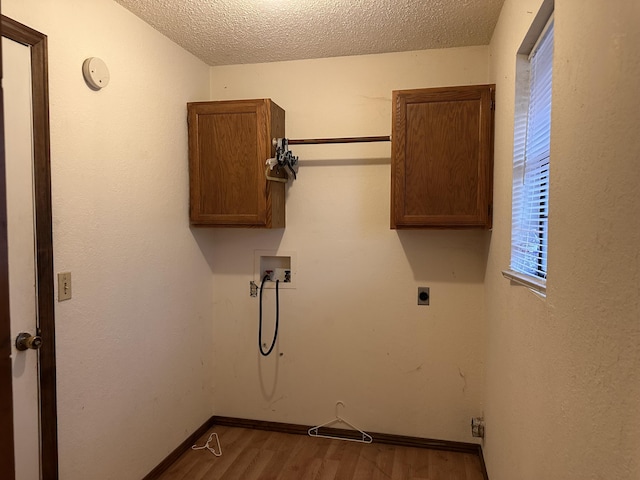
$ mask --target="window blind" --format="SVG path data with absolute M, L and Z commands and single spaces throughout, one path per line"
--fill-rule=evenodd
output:
M 511 270 L 546 280 L 547 266 L 549 186 L 551 105 L 553 43 L 553 21 L 551 20 L 530 56 L 529 99 L 527 115 L 516 120 L 514 136 L 514 165 Z

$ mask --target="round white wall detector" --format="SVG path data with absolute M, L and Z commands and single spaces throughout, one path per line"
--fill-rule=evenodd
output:
M 104 61 L 96 57 L 90 57 L 85 60 L 82 67 L 84 79 L 91 88 L 98 90 L 107 86 L 110 79 L 109 71 Z

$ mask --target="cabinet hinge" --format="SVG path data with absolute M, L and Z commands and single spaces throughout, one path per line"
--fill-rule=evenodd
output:
M 495 101 L 493 98 L 490 103 L 490 108 L 491 110 L 495 110 Z

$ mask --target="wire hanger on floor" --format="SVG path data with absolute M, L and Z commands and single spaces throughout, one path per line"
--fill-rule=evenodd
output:
M 313 427 L 308 430 L 308 436 L 342 440 L 363 443 L 372 443 L 373 439 L 370 435 L 361 430 L 340 416 L 338 412 L 338 406 L 346 407 L 342 401 L 338 401 L 336 404 L 336 418 L 326 423 Z M 319 429 L 337 423 L 343 423 L 350 427 L 361 434 L 363 438 L 352 438 L 335 435 L 327 435 L 319 433 Z
M 202 446 L 198 446 L 194 444 L 191 448 L 194 450 L 201 450 L 206 449 L 219 458 L 222 454 L 222 451 L 219 439 L 217 433 L 213 432 L 210 435 L 206 443 Z M 218 452 L 214 451 L 216 450 L 210 446 L 211 441 L 215 437 Z

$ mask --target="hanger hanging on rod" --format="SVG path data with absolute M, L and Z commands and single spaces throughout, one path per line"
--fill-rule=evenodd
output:
M 340 416 L 338 412 L 338 406 L 346 407 L 342 401 L 338 401 L 336 404 L 336 418 L 326 423 L 313 427 L 308 430 L 308 435 L 314 437 L 333 439 L 357 442 L 360 443 L 372 443 L 373 439 L 370 435 L 361 430 Z M 352 438 L 345 436 L 321 434 L 318 432 L 321 428 L 330 426 L 337 423 L 343 423 L 350 427 L 355 431 L 361 434 L 362 438 Z
M 288 139 L 284 138 L 273 138 L 272 142 L 275 149 L 275 157 L 266 160 L 266 166 L 265 175 L 267 180 L 276 182 L 287 183 L 290 178 L 296 179 L 298 168 L 298 157 L 294 156 L 288 147 Z M 270 175 L 270 171 L 275 169 L 276 173 L 284 172 L 285 177 L 278 177 Z

